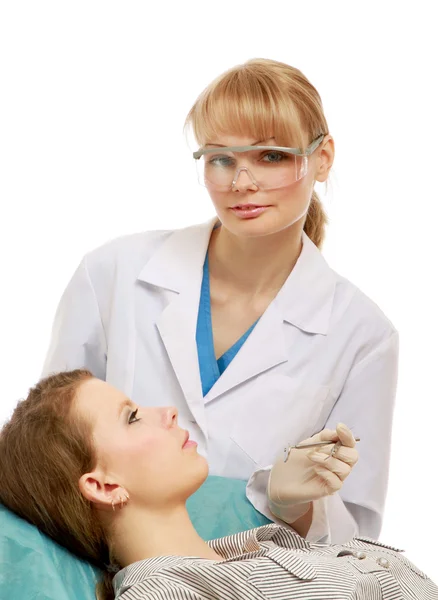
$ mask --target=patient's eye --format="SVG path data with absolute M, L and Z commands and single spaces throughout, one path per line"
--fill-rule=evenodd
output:
M 137 418 L 138 409 L 137 409 L 131 413 L 128 420 L 128 424 L 131 424 L 141 420 L 140 418 Z

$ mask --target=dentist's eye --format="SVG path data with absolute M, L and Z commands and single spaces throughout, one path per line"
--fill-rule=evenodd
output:
M 137 418 L 138 409 L 137 409 L 131 413 L 128 420 L 128 424 L 131 424 L 141 420 L 140 418 Z

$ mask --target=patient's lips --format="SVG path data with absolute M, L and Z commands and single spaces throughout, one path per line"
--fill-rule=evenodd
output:
M 187 430 L 186 432 L 183 445 L 182 448 L 185 449 L 197 446 L 197 443 L 194 441 L 189 439 L 189 433 Z
M 183 449 L 191 448 L 192 447 L 196 447 L 198 445 L 197 442 L 194 441 L 189 439 L 185 444 L 184 443 Z

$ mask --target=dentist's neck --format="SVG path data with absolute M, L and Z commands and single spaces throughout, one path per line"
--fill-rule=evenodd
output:
M 212 550 L 204 540 L 197 533 L 191 521 L 184 504 L 168 509 L 151 511 L 130 504 L 117 514 L 114 527 L 113 542 L 116 556 L 121 566 L 126 566 L 134 562 L 154 557 L 175 555 L 180 556 L 192 556 L 214 560 L 219 560 L 223 558 Z
M 213 280 L 226 281 L 228 286 L 247 294 L 257 294 L 271 290 L 278 291 L 286 280 L 296 263 L 301 252 L 302 244 L 302 231 L 303 223 L 300 221 L 284 230 L 271 235 L 251 237 L 239 236 L 234 235 L 224 227 L 220 227 L 214 230 L 211 237 L 209 249 L 209 260 L 210 276 Z

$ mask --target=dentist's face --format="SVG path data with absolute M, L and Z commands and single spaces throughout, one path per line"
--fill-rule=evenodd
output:
M 308 169 L 306 175 L 297 181 L 276 189 L 261 190 L 254 182 L 245 167 L 251 171 L 251 166 L 245 153 L 236 153 L 236 170 L 242 167 L 232 188 L 225 191 L 219 191 L 207 181 L 205 183 L 219 218 L 223 226 L 236 236 L 253 237 L 274 234 L 294 225 L 303 226 L 310 203 L 315 181 L 326 181 L 334 158 L 334 146 L 331 136 L 326 136 L 322 143 L 308 159 Z M 220 146 L 247 146 L 251 145 L 270 146 L 282 145 L 273 137 L 264 141 L 249 137 L 222 135 L 207 141 L 204 147 L 210 147 Z M 288 156 L 282 157 L 268 151 L 261 160 L 288 160 Z M 206 154 L 206 161 L 214 159 L 215 154 Z

